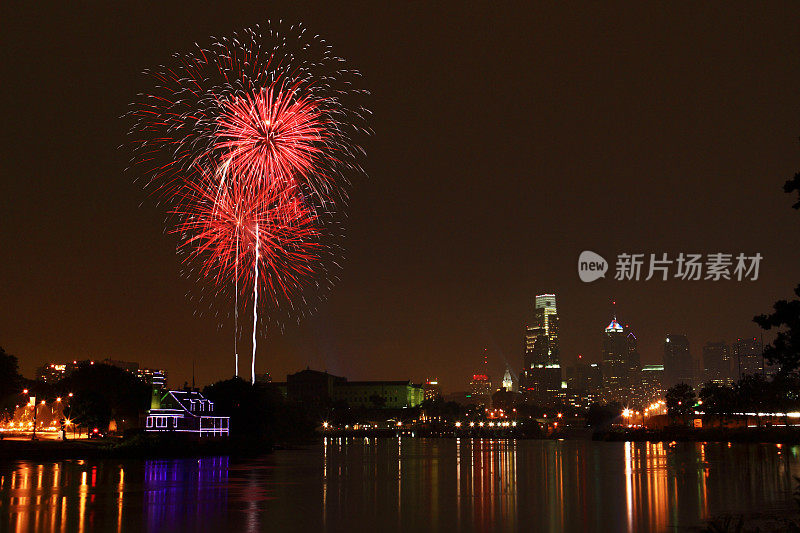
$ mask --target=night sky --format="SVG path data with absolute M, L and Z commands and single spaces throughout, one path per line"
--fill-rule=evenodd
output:
M 150 85 L 140 71 L 168 60 L 171 53 L 270 19 L 304 23 L 364 74 L 375 135 L 366 141 L 368 178 L 353 187 L 342 279 L 312 319 L 260 340 L 257 368 L 279 379 L 308 365 L 355 379 L 422 379 L 438 375 L 446 390 L 463 390 L 488 347 L 492 377 L 499 382 L 506 360 L 517 373 L 522 364 L 524 327 L 536 293 L 557 293 L 563 358 L 580 353 L 598 361 L 601 332 L 612 316 L 610 301 L 616 299 L 619 319 L 636 331 L 645 363 L 660 361 L 664 333 L 687 333 L 695 356 L 706 341 L 760 335 L 752 315 L 768 311 L 776 299 L 789 297 L 800 278 L 800 218 L 780 186 L 800 168 L 800 5 L 786 2 L 723 4 L 695 7 L 639 6 L 502 7 L 500 3 L 468 3 L 432 8 L 423 3 L 304 4 L 263 2 L 234 7 L 222 1 L 213 8 L 191 3 L 116 11 L 104 4 L 76 11 L 5 3 L 2 10 L 3 115 L 0 204 L 0 345 L 17 356 L 27 377 L 43 362 L 109 357 L 167 369 L 173 386 L 190 379 L 193 359 L 200 385 L 233 374 L 232 323 L 217 320 L 186 298 L 192 283 L 181 276 L 174 237 L 163 232 L 164 213 L 127 172 L 126 122 L 119 118 L 137 93 Z M 613 261 L 617 253 L 760 252 L 764 257 L 758 282 L 614 281 L 612 275 L 588 285 L 577 279 L 577 256 L 587 248 Z

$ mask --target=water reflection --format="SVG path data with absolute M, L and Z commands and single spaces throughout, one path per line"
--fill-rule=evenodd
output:
M 727 513 L 765 512 L 786 513 L 794 511 L 791 476 L 798 473 L 797 447 L 790 456 L 771 446 L 727 446 L 723 444 L 604 443 L 580 441 L 515 441 L 474 439 L 349 442 L 342 439 L 328 439 L 323 449 L 323 523 L 337 524 L 359 515 L 367 524 L 377 519 L 399 531 L 414 528 L 497 529 L 510 531 L 531 528 L 553 531 L 662 531 L 676 527 L 695 527 L 712 517 Z M 736 467 L 744 461 L 747 468 Z
M 185 460 L 147 460 L 144 466 L 144 510 L 146 518 L 145 522 L 148 530 L 178 531 L 183 528 L 210 524 L 222 520 L 227 508 L 227 487 L 229 467 L 229 458 L 225 456 Z
M 320 446 L 281 452 L 253 460 L 233 461 L 225 457 L 172 460 L 130 461 L 103 460 L 35 463 L 24 461 L 0 464 L 0 531 L 178 531 L 230 529 L 252 531 L 374 530 L 377 524 L 385 531 L 452 530 L 657 531 L 701 525 L 707 518 L 727 513 L 785 514 L 796 507 L 792 499 L 793 475 L 800 475 L 799 448 L 768 445 L 605 443 L 582 441 L 516 441 L 481 439 L 328 439 Z

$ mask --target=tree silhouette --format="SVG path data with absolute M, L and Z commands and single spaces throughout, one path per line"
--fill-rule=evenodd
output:
M 796 173 L 792 179 L 786 181 L 784 185 L 784 192 L 789 193 L 796 191 L 798 192 L 798 203 L 793 204 L 792 208 L 800 210 L 800 173 Z
M 773 305 L 773 314 L 754 316 L 754 321 L 765 330 L 769 330 L 773 328 L 780 329 L 773 343 L 764 347 L 764 356 L 770 363 L 779 365 L 779 373 L 788 374 L 797 370 L 800 365 L 800 299 L 789 300 L 780 300 Z M 795 294 L 800 298 L 800 283 L 795 289 Z
M 73 392 L 74 396 L 70 401 L 72 414 L 77 424 L 88 427 L 96 427 L 106 430 L 108 423 L 112 417 L 118 421 L 126 419 L 136 420 L 149 407 L 150 388 L 134 374 L 111 365 L 86 363 L 82 365 L 68 376 L 56 383 L 55 390 L 61 397 Z
M 795 372 L 800 366 L 800 283 L 794 291 L 798 298 L 794 300 L 780 300 L 773 305 L 773 312 L 767 316 L 763 314 L 754 317 L 754 321 L 761 327 L 766 330 L 774 328 L 780 330 L 773 343 L 764 347 L 764 356 L 770 363 L 779 365 L 779 372 L 784 375 Z M 796 173 L 793 179 L 787 181 L 784 185 L 784 192 L 789 193 L 796 191 L 800 197 L 800 173 Z M 800 210 L 800 200 L 791 207 Z
M 685 383 L 679 383 L 668 389 L 665 398 L 668 414 L 673 418 L 692 415 L 696 401 L 696 396 L 692 387 Z
M 719 416 L 723 424 L 725 417 L 734 412 L 736 405 L 736 396 L 733 388 L 719 383 L 709 382 L 704 385 L 700 391 L 699 396 L 702 402 L 703 411 L 708 414 Z
M 18 402 L 22 379 L 18 371 L 18 358 L 8 353 L 0 346 L 0 418 L 12 413 L 15 402 Z

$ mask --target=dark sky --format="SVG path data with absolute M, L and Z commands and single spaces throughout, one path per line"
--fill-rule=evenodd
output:
M 429 7 L 424 3 L 298 4 L 218 2 L 216 7 L 191 3 L 116 11 L 104 4 L 73 10 L 3 4 L 1 35 L 3 60 L 0 219 L 0 344 L 19 357 L 26 376 L 43 362 L 110 357 L 168 369 L 173 385 L 190 378 L 193 358 L 199 384 L 230 376 L 233 364 L 231 327 L 201 313 L 186 296 L 191 283 L 181 277 L 174 239 L 163 232 L 163 214 L 124 170 L 129 154 L 116 148 L 126 141 L 125 106 L 149 83 L 139 72 L 169 59 L 170 53 L 272 18 L 304 23 L 360 70 L 369 89 L 375 135 L 366 142 L 368 180 L 354 184 L 342 281 L 312 319 L 261 340 L 257 369 L 280 377 L 309 365 L 356 379 L 415 379 L 438 375 L 447 390 L 461 390 L 488 347 L 493 378 L 499 381 L 506 359 L 517 371 L 522 363 L 524 326 L 536 292 L 557 292 L 563 355 L 599 359 L 601 332 L 610 319 L 612 297 L 621 321 L 637 331 L 645 362 L 658 361 L 665 332 L 687 332 L 695 354 L 706 341 L 759 334 L 750 318 L 789 294 L 800 279 L 800 217 L 780 187 L 800 166 L 800 6 L 796 3 L 729 3 L 697 7 L 633 6 L 510 7 L 502 2 Z M 756 282 L 614 281 L 612 277 L 586 285 L 577 278 L 577 255 L 586 248 L 612 259 L 620 252 L 759 252 L 765 257 Z

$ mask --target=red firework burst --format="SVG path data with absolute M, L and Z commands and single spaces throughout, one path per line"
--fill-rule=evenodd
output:
M 282 318 L 299 318 L 331 288 L 339 248 L 334 244 L 341 209 L 345 207 L 351 177 L 365 174 L 358 161 L 365 154 L 357 139 L 370 133 L 366 121 L 369 111 L 360 104 L 367 91 L 358 88 L 360 75 L 343 64 L 324 40 L 299 26 L 283 28 L 279 24 L 262 32 L 258 27 L 219 39 L 186 53 L 176 54 L 170 64 L 148 71 L 156 85 L 139 95 L 131 110 L 132 166 L 146 178 L 145 183 L 169 203 L 187 270 L 210 283 L 201 283 L 202 290 L 214 290 L 213 296 L 228 296 L 226 287 L 235 287 L 234 311 L 236 370 L 238 376 L 239 294 L 252 294 L 253 324 L 251 379 L 255 376 L 256 338 L 260 307 L 269 309 L 268 318 L 282 325 Z
M 320 103 L 309 97 L 300 96 L 300 84 L 287 89 L 275 84 L 252 95 L 238 95 L 221 102 L 221 113 L 217 119 L 216 144 L 215 148 L 222 151 L 221 159 L 231 174 L 250 180 L 252 184 L 277 183 L 281 186 L 299 185 L 298 177 L 303 184 L 313 182 L 325 187 L 327 177 L 324 173 L 325 165 L 320 165 L 317 160 L 328 137 L 330 127 L 319 107 Z
M 209 168 L 227 163 L 236 176 L 243 179 L 294 181 L 300 184 L 304 195 L 315 195 L 314 203 L 343 207 L 351 178 L 363 174 L 359 161 L 364 152 L 356 140 L 369 133 L 366 122 L 369 111 L 361 106 L 367 91 L 359 89 L 361 74 L 348 68 L 323 39 L 306 31 L 302 26 L 282 27 L 279 23 L 262 31 L 258 27 L 212 41 L 210 45 L 175 55 L 170 63 L 148 71 L 156 85 L 139 95 L 127 115 L 131 121 L 132 166 L 159 197 L 170 204 L 179 199 L 182 181 L 198 167 Z
M 174 231 L 181 235 L 179 250 L 186 253 L 184 261 L 196 267 L 202 277 L 213 279 L 218 286 L 238 285 L 239 290 L 265 292 L 277 303 L 291 300 L 317 274 L 316 269 L 324 248 L 320 241 L 321 229 L 315 210 L 306 203 L 295 186 L 265 186 L 253 187 L 243 180 L 233 179 L 221 183 L 218 172 L 198 172 L 202 179 L 186 180 L 178 209 L 174 212 L 182 219 Z

